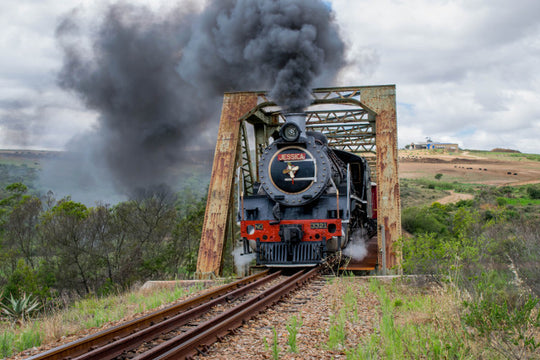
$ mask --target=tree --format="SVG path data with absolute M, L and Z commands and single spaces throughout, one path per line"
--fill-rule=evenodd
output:
M 140 190 L 132 200 L 118 204 L 114 209 L 115 220 L 118 231 L 117 235 L 122 242 L 122 249 L 121 258 L 118 259 L 124 285 L 129 285 L 132 281 L 143 278 L 145 279 L 165 274 L 166 260 L 165 252 L 167 243 L 171 241 L 171 236 L 175 228 L 176 212 L 174 205 L 176 197 L 168 188 L 159 186 L 153 189 Z
M 45 213 L 40 227 L 42 235 L 43 247 L 49 250 L 49 261 L 56 263 L 58 285 L 66 288 L 70 288 L 87 293 L 91 291 L 90 284 L 94 266 L 93 261 L 94 245 L 92 239 L 87 238 L 85 233 L 84 222 L 88 215 L 88 210 L 84 204 L 78 203 L 66 198 L 61 200 L 50 210 Z
M 442 178 L 443 174 L 439 173 L 438 173 L 434 176 L 436 180 L 440 180 Z
M 7 219 L 5 226 L 5 231 L 6 243 L 10 248 L 14 250 L 14 255 L 18 257 L 23 257 L 28 264 L 35 270 L 36 265 L 37 227 L 41 210 L 41 200 L 34 196 L 23 196 L 21 200 L 16 204 Z

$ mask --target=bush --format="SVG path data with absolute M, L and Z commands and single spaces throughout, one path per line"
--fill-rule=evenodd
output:
M 531 296 L 512 306 L 505 302 L 499 303 L 491 299 L 481 298 L 474 302 L 466 302 L 465 305 L 467 312 L 463 317 L 463 322 L 475 331 L 470 335 L 484 337 L 493 348 L 507 358 L 521 359 L 528 358 L 540 347 L 540 341 L 536 340 L 534 334 L 536 329 L 540 329 L 540 312 L 534 310 L 539 302 L 539 299 Z
M 429 207 L 425 207 L 421 208 L 413 207 L 405 209 L 402 214 L 402 227 L 407 231 L 413 234 L 431 233 L 444 234 L 448 232 L 447 228 L 444 224 L 448 215 L 445 208 L 440 208 L 440 204 L 436 203 Z
M 532 185 L 527 187 L 527 193 L 530 199 L 540 199 L 540 187 Z

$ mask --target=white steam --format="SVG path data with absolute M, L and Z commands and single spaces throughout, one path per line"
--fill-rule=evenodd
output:
M 359 261 L 363 260 L 366 256 L 368 251 L 367 250 L 366 239 L 367 241 L 367 233 L 365 229 L 358 229 L 352 233 L 349 244 L 347 246 L 343 251 L 343 254 L 353 259 L 354 260 Z
M 238 245 L 232 252 L 233 257 L 237 275 L 243 276 L 248 274 L 248 268 L 251 261 L 255 259 L 255 253 L 243 254 L 243 247 Z

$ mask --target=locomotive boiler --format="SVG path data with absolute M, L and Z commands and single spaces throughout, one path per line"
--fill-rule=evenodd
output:
M 312 266 L 323 262 L 327 257 L 340 251 L 348 246 L 352 238 L 361 234 L 369 236 L 376 231 L 376 214 L 373 209 L 376 193 L 375 185 L 371 182 L 369 166 L 365 158 L 346 151 L 331 148 L 324 133 L 306 131 L 306 113 L 286 114 L 286 121 L 282 126 L 277 137 L 261 154 L 259 164 L 259 183 L 255 184 L 253 195 L 240 194 L 238 215 L 245 254 L 255 252 L 257 265 L 276 266 Z

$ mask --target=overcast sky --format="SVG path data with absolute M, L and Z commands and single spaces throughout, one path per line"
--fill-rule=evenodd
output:
M 349 66 L 343 70 L 337 83 L 327 86 L 370 85 L 395 84 L 397 89 L 399 145 L 424 141 L 427 136 L 435 141 L 456 142 L 463 148 L 489 150 L 496 147 L 510 148 L 529 153 L 540 153 L 540 15 L 540 0 L 385 0 L 369 1 L 331 0 L 331 5 L 348 46 Z M 1 0 L 0 5 L 0 148 L 63 149 L 70 139 L 95 124 L 96 114 L 85 109 L 75 96 L 59 89 L 56 83 L 56 75 L 62 64 L 62 55 L 54 35 L 60 17 L 83 3 L 87 16 L 95 16 L 104 3 L 91 1 L 23 0 Z M 158 7 L 159 1 L 136 1 Z

